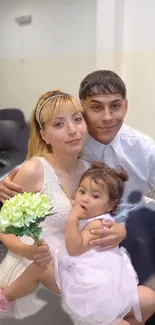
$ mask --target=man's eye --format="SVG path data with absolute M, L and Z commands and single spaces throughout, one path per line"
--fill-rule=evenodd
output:
M 97 105 L 96 105 L 92 107 L 94 111 L 98 111 L 101 110 L 101 106 Z
M 110 108 L 113 109 L 119 109 L 121 106 L 121 104 L 119 103 L 115 104 L 112 104 Z

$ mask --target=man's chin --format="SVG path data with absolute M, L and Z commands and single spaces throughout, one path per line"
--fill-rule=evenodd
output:
M 116 134 L 110 135 L 112 136 L 108 135 L 108 136 L 101 134 L 103 135 L 100 134 L 96 140 L 101 143 L 107 145 L 111 143 L 114 138 L 115 138 Z

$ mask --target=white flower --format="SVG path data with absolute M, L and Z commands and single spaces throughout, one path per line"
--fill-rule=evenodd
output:
M 7 227 L 11 226 L 19 228 L 24 227 L 28 227 L 31 225 L 30 224 L 38 222 L 38 218 L 44 218 L 49 212 L 52 209 L 49 198 L 45 195 L 38 193 L 28 193 L 24 192 L 26 193 L 16 195 L 12 198 L 6 201 L 5 202 L 1 209 L 0 214 L 0 231 L 4 232 Z

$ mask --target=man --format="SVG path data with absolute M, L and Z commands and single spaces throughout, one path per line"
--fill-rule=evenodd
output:
M 126 200 L 130 192 L 134 190 L 141 190 L 146 196 L 149 189 L 149 184 L 155 189 L 155 144 L 153 140 L 137 131 L 123 124 L 127 111 L 128 102 L 127 101 L 125 84 L 117 74 L 111 71 L 102 70 L 93 72 L 84 78 L 80 85 L 79 97 L 84 108 L 85 117 L 88 127 L 89 134 L 87 143 L 81 155 L 85 159 L 89 161 L 96 161 L 105 162 L 110 166 L 115 168 L 119 165 L 126 169 L 129 175 L 129 180 L 126 185 L 123 201 L 122 209 L 126 208 Z M 126 237 L 126 229 L 122 224 L 108 222 L 108 229 L 95 230 L 96 234 L 100 233 L 104 238 L 94 241 L 94 245 L 100 245 L 104 249 L 108 249 L 117 245 Z M 10 196 L 23 189 L 14 184 L 12 180 L 16 170 L 11 174 L 0 182 L 0 201 L 6 199 Z M 148 272 L 145 276 L 147 281 Z M 132 247 L 130 251 L 132 256 Z M 129 223 L 128 228 L 131 228 Z

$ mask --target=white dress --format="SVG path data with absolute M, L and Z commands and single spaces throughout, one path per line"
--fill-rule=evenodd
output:
M 54 214 L 52 216 L 48 216 L 45 220 L 41 225 L 43 229 L 41 236 L 49 245 L 52 252 L 60 245 L 64 238 L 64 233 L 66 218 L 72 207 L 71 202 L 61 188 L 59 180 L 50 164 L 42 157 L 37 157 L 41 162 L 43 166 L 44 172 L 44 182 L 43 187 L 41 193 L 47 194 L 50 199 L 53 209 Z M 25 270 L 32 262 L 22 257 L 16 255 L 10 252 L 8 252 L 5 258 L 0 264 L 0 287 L 4 287 L 10 284 L 22 274 Z M 12 311 L 7 314 L 5 313 L 7 317 L 11 317 L 19 319 L 32 315 L 36 313 L 48 303 L 42 300 L 38 295 L 37 291 L 28 296 L 18 299 L 15 303 Z M 24 236 L 20 239 L 24 242 L 29 243 L 33 243 L 32 239 L 26 236 Z M 83 161 L 83 172 L 89 167 L 87 162 Z M 0 313 L 0 318 L 4 317 L 4 313 Z
M 107 251 L 99 252 L 93 248 L 79 256 L 74 257 L 69 255 L 64 242 L 55 250 L 55 276 L 62 295 L 62 304 L 63 308 L 72 318 L 75 324 L 96 324 L 109 325 L 116 324 L 133 308 L 135 316 L 139 322 L 141 319 L 141 313 L 139 303 L 137 288 L 138 279 L 130 260 L 124 248 L 117 247 Z M 89 222 L 95 219 L 113 220 L 109 214 L 105 214 L 103 215 L 89 219 L 80 221 L 80 230 Z

